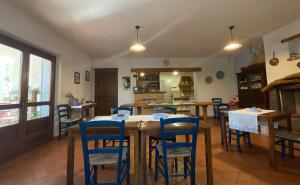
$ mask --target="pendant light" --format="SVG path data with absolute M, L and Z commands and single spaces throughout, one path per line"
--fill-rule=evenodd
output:
M 139 44 L 139 39 L 138 35 L 139 33 L 139 29 L 142 27 L 138 25 L 136 26 L 135 26 L 137 34 L 137 39 L 135 44 L 130 47 L 130 50 L 136 52 L 141 52 L 146 50 L 146 47 L 140 43 Z
M 229 43 L 224 47 L 224 50 L 229 51 L 235 50 L 242 47 L 243 46 L 239 43 L 235 41 L 234 41 L 232 29 L 233 31 L 234 27 L 235 26 L 231 26 L 229 27 L 230 31 L 231 39 Z

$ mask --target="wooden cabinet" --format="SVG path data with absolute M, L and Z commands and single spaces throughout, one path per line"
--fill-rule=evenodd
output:
M 238 73 L 237 76 L 238 95 L 239 97 L 239 106 L 243 108 L 246 107 L 252 107 L 267 108 L 269 107 L 268 96 L 268 95 L 262 92 L 261 89 L 267 85 L 266 74 L 265 63 L 260 63 L 258 64 L 254 64 L 244 68 L 241 68 L 241 73 Z
M 137 79 L 137 85 L 139 88 L 139 92 L 158 92 L 160 89 L 160 80 L 158 71 L 157 73 L 152 72 L 154 73 L 145 73 L 144 76 L 139 76 Z

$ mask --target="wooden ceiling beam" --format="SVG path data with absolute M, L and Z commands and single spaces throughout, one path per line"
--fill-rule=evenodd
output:
M 141 73 L 142 72 L 146 72 L 144 73 L 151 72 L 175 72 L 173 71 L 182 72 L 197 72 L 203 70 L 200 68 L 131 68 L 131 72 Z

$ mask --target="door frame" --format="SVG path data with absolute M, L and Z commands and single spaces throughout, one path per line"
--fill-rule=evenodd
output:
M 0 105 L 0 110 L 11 109 L 19 109 L 19 120 L 17 124 L 15 124 L 3 127 L 0 127 L 0 133 L 4 133 L 7 131 L 11 131 L 11 133 L 15 134 L 16 141 L 11 143 L 15 147 L 13 151 L 7 151 L 11 154 L 6 157 L 0 157 L 0 162 L 7 160 L 8 158 L 12 158 L 29 150 L 53 138 L 54 111 L 55 95 L 55 80 L 56 60 L 56 56 L 55 56 L 44 51 L 14 39 L 1 33 L 0 34 L 0 43 L 16 49 L 22 51 L 22 56 L 20 70 L 20 100 L 18 104 Z M 28 102 L 28 87 L 29 75 L 30 53 L 35 55 L 46 59 L 50 61 L 51 65 L 50 90 L 49 101 L 43 102 Z M 49 116 L 47 117 L 27 121 L 27 107 L 32 106 L 40 106 L 42 105 L 49 105 Z M 26 134 L 28 130 L 33 129 L 37 130 L 39 127 L 43 127 L 44 131 L 41 131 L 41 133 L 37 132 L 31 135 L 30 134 Z M 0 139 L 0 143 L 8 141 L 1 141 Z

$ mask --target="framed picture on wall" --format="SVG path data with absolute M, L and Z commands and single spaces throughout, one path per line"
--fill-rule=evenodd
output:
M 90 81 L 90 72 L 89 71 L 85 71 L 85 79 L 86 81 Z
M 80 73 L 78 72 L 74 72 L 74 83 L 76 84 L 80 84 Z

